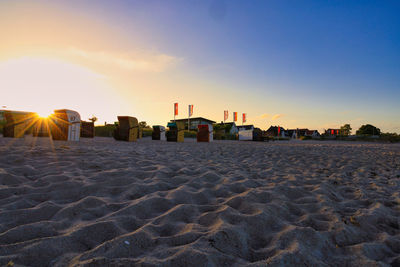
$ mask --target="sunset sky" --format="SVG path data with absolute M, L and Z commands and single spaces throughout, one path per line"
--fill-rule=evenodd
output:
M 116 115 L 130 115 L 148 123 L 165 125 L 173 116 L 173 102 L 179 102 L 179 118 L 187 117 L 189 103 L 194 105 L 194 116 L 201 116 L 217 121 L 223 120 L 223 110 L 229 110 L 230 121 L 233 111 L 247 114 L 248 122 L 266 130 L 271 124 L 291 128 L 314 128 L 319 130 L 350 123 L 355 131 L 361 124 L 370 123 L 387 132 L 400 132 L 400 1 L 238 1 L 209 0 L 177 1 L 4 1 L 0 2 L 0 107 L 5 106 L 10 109 L 48 113 L 55 109 L 66 108 L 79 111 L 84 120 L 94 115 L 99 118 L 99 124 L 116 121 Z

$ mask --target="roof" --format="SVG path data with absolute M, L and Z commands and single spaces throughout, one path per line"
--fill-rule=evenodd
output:
M 234 122 L 226 122 L 224 123 L 216 123 L 216 125 L 233 125 L 231 126 L 235 125 L 237 127 L 236 123 Z
M 191 121 L 196 120 L 201 120 L 211 123 L 215 123 L 217 122 L 201 117 L 193 117 L 193 118 L 176 119 L 175 120 L 176 121 L 188 121 L 188 119 Z M 174 121 L 174 120 L 170 120 L 170 121 Z
M 254 125 L 240 125 L 236 127 L 240 130 L 244 130 L 242 129 L 247 130 L 254 129 Z

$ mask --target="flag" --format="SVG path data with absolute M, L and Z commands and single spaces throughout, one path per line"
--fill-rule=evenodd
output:
M 331 130 L 331 135 L 334 135 L 334 130 Z
M 335 131 L 337 132 L 337 135 L 339 135 L 339 130 Z
M 279 125 L 278 128 L 278 135 L 280 135 L 281 129 Z
M 189 116 L 190 118 L 193 114 L 193 105 L 189 105 Z
M 224 113 L 224 120 L 225 122 L 228 118 L 228 110 L 225 110 Z
M 233 112 L 233 121 L 235 121 L 236 123 L 237 119 L 237 112 Z
M 174 115 L 177 116 L 178 114 L 178 103 L 174 103 Z
M 243 113 L 242 118 L 242 122 L 245 123 L 246 121 L 246 113 Z

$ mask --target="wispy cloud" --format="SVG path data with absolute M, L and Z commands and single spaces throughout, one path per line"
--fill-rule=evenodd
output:
M 67 52 L 69 55 L 78 57 L 78 58 L 89 61 L 92 63 L 108 65 L 108 66 L 121 69 L 130 71 L 135 70 L 135 71 L 158 72 L 162 72 L 175 65 L 183 59 L 172 56 L 160 53 L 150 52 L 140 52 L 128 53 L 124 54 L 106 51 L 88 51 L 80 49 L 74 48 L 70 48 Z
M 262 114 L 257 117 L 259 119 L 266 119 L 270 117 L 270 115 L 265 113 L 266 114 Z
M 274 120 L 276 120 L 284 116 L 284 114 L 276 114 L 274 115 L 273 115 L 271 119 Z

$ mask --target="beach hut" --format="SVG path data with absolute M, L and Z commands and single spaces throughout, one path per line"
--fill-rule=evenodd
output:
M 240 140 L 253 140 L 253 134 L 254 126 L 252 125 L 241 125 L 243 126 L 238 126 L 239 141 Z
M 51 135 L 53 140 L 77 141 L 79 141 L 80 135 L 80 127 L 81 121 L 80 114 L 76 111 L 65 109 L 58 110 L 54 110 L 54 114 L 52 114 L 49 119 L 49 124 Z
M 34 117 L 34 113 L 27 112 L 11 111 L 4 111 L 3 115 L 5 120 L 5 124 L 3 130 L 3 137 L 20 138 L 24 137 L 25 133 L 28 129 Z
M 152 139 L 153 140 L 166 140 L 165 129 L 165 127 L 163 126 L 155 125 L 157 126 L 153 126 Z
M 119 125 L 117 127 L 114 133 L 114 138 L 117 140 L 132 142 L 133 142 L 137 141 L 139 134 L 139 126 L 137 118 L 133 117 L 125 116 L 118 116 Z
M 87 138 L 94 138 L 95 134 L 95 131 L 94 122 L 81 121 L 80 136 L 80 137 Z
M 209 124 L 201 124 L 203 125 L 198 125 L 197 140 L 197 142 L 209 142 L 213 141 L 213 126 Z
M 184 142 L 184 136 L 185 124 L 182 122 L 178 121 L 176 122 L 172 122 L 168 123 L 167 127 L 169 128 L 168 132 L 166 134 L 167 141 L 172 142 Z
M 49 137 L 50 135 L 49 123 L 49 119 L 47 118 L 37 118 L 34 123 L 32 131 L 32 135 L 35 137 Z

